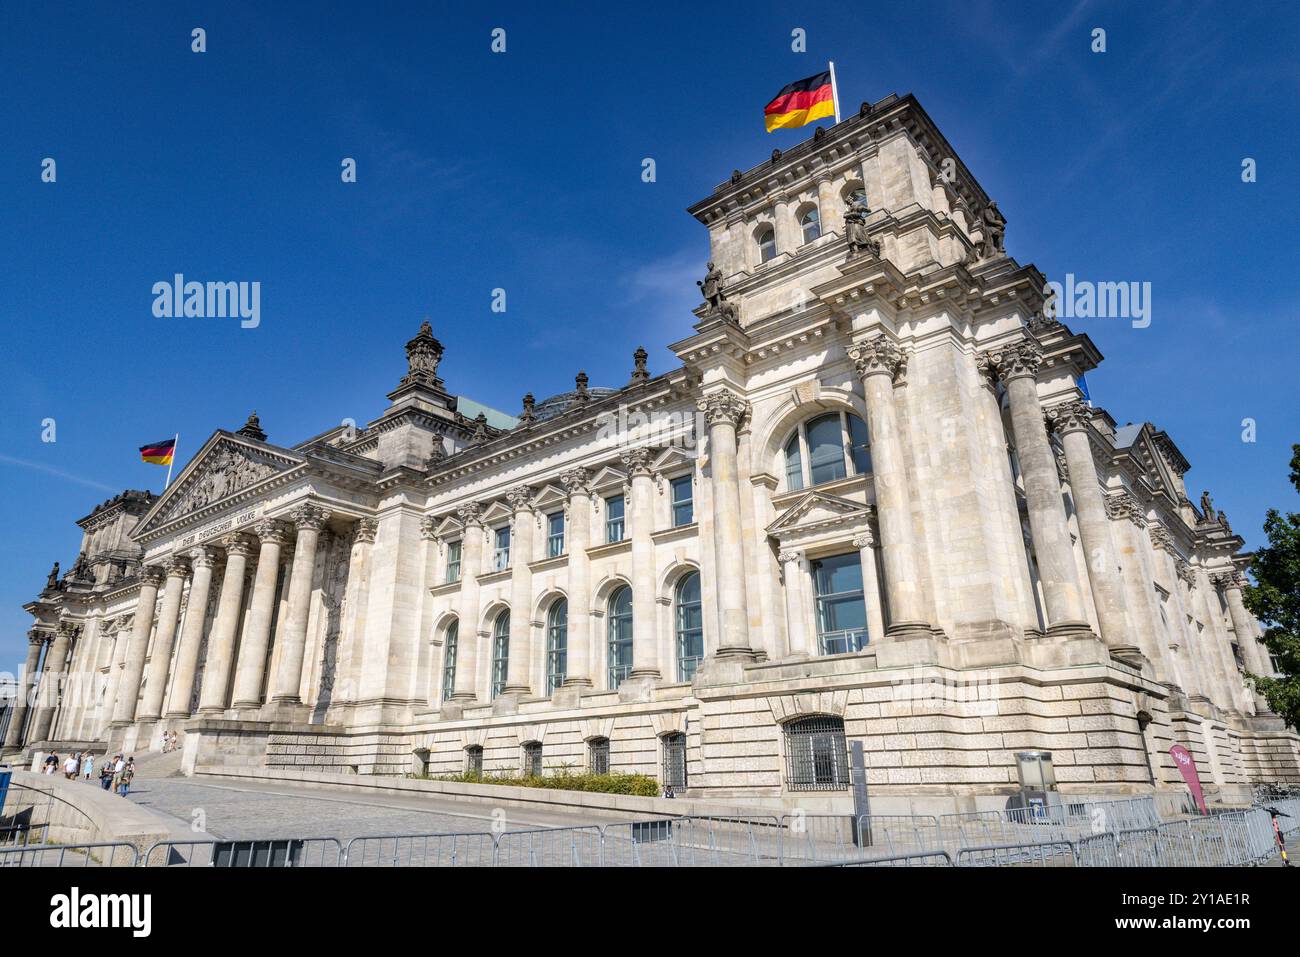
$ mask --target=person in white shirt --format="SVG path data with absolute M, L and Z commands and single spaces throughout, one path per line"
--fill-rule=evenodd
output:
M 70 780 L 76 776 L 79 765 L 79 761 L 75 755 L 69 754 L 64 763 L 63 768 L 66 778 Z

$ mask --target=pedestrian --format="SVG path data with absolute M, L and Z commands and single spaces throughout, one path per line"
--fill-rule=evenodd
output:
M 178 733 L 174 730 L 170 732 L 170 742 L 171 750 L 176 750 L 178 746 Z
M 104 764 L 99 774 L 101 788 L 104 790 L 110 790 L 114 779 L 113 762 L 106 757 Z
M 59 764 L 59 760 L 56 754 L 50 753 L 45 759 L 43 767 L 43 774 L 52 775 Z
M 125 798 L 127 794 L 135 772 L 134 760 L 132 756 L 126 763 L 118 776 L 118 784 L 117 788 L 119 795 Z
M 168 753 L 169 749 L 170 737 L 168 732 L 164 730 L 161 736 L 161 753 Z
M 85 781 L 89 781 L 92 779 L 94 764 L 94 757 L 92 752 L 86 752 L 82 762 L 82 773 Z
M 63 770 L 65 778 L 72 781 L 76 776 L 79 765 L 78 757 L 74 754 L 70 753 L 63 765 Z

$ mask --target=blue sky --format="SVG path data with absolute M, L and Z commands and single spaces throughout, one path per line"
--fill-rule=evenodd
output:
M 1152 325 L 1137 330 L 1124 320 L 1071 320 L 1108 358 L 1089 378 L 1093 399 L 1121 422 L 1149 419 L 1170 432 L 1190 461 L 1192 498 L 1206 487 L 1252 546 L 1267 506 L 1297 506 L 1285 479 L 1290 443 L 1300 440 L 1296 182 L 1299 21 L 1296 4 L 904 2 L 727 5 L 488 5 L 467 14 L 462 4 L 146 3 L 115 5 L 7 3 L 0 12 L 0 323 L 0 438 L 0 670 L 22 659 L 30 619 L 19 606 L 37 594 L 54 559 L 69 567 L 80 539 L 74 520 L 123 487 L 160 489 L 166 470 L 139 463 L 136 446 L 180 432 L 182 461 L 217 427 L 237 428 L 255 407 L 272 441 L 290 445 L 348 418 L 374 419 L 403 369 L 402 345 L 426 314 L 448 350 L 441 369 L 449 388 L 513 413 L 526 390 L 541 397 L 569 388 L 579 367 L 599 386 L 626 382 L 638 344 L 649 348 L 652 373 L 672 364 L 664 345 L 688 334 L 708 236 L 683 209 L 729 175 L 799 141 L 811 131 L 763 132 L 762 107 L 781 87 L 835 59 L 845 111 L 893 92 L 915 94 L 1008 219 L 1007 251 L 1050 276 L 1152 283 Z M 236 320 L 154 318 L 151 286 L 179 272 L 196 279 L 261 282 L 261 326 L 242 330 Z M 358 183 L 340 183 L 341 158 L 357 159 Z M 208 52 L 191 53 L 190 30 L 206 28 Z M 1242 158 L 1258 161 L 1258 183 L 1241 183 Z M 492 28 L 506 29 L 507 53 L 489 52 Z M 1090 52 L 1092 28 L 1107 30 L 1107 52 Z M 57 160 L 57 183 L 40 182 L 43 158 Z M 493 288 L 507 290 L 507 312 L 489 311 Z M 657 183 L 641 182 L 642 158 L 656 159 Z M 1258 442 L 1240 441 L 1244 417 L 1257 420 Z M 806 30 L 808 52 L 791 52 L 792 29 Z M 41 442 L 43 419 L 57 421 L 57 442 Z

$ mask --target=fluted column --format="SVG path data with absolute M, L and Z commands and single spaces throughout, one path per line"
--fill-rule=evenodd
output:
M 1112 528 L 1118 553 L 1122 557 L 1124 573 L 1121 577 L 1134 634 L 1134 641 L 1145 656 L 1153 662 L 1158 680 L 1166 680 L 1167 669 L 1161 644 L 1163 640 L 1158 633 L 1159 611 L 1151 581 L 1152 575 L 1147 572 L 1143 560 L 1147 522 L 1146 516 L 1139 502 L 1127 490 L 1108 494 L 1104 502 L 1110 517 L 1114 522 Z
M 83 740 L 89 733 L 85 726 L 86 717 L 93 705 L 98 675 L 98 661 L 103 640 L 103 619 L 99 616 L 92 616 L 87 622 L 78 644 L 78 650 L 74 657 L 74 666 L 76 673 L 76 701 L 75 712 L 71 714 L 67 732 L 68 736 L 77 740 Z
M 476 699 L 479 634 L 479 589 L 478 578 L 482 571 L 484 532 L 480 504 L 470 503 L 456 510 L 463 527 L 460 598 L 456 664 L 452 702 L 472 702 Z
M 350 650 L 347 659 L 331 692 L 331 703 L 355 703 L 361 696 L 361 680 L 366 653 L 366 636 L 371 574 L 371 557 L 378 530 L 378 521 L 361 517 L 351 527 L 348 574 L 344 603 L 348 611 L 346 620 L 341 624 L 339 642 Z
M 869 530 L 854 537 L 853 545 L 859 549 L 868 635 L 868 641 L 879 641 L 884 635 L 883 611 L 881 605 L 875 550 L 875 535 Z
M 1199 598 L 1205 632 L 1205 655 L 1216 679 L 1217 685 L 1217 705 L 1226 710 L 1240 713 L 1242 696 L 1240 676 L 1231 652 L 1230 643 L 1221 636 L 1219 600 L 1209 574 L 1204 566 L 1197 564 L 1195 571 L 1197 584 L 1196 593 Z
M 218 563 L 219 554 L 213 547 L 201 546 L 188 552 L 193 571 L 185 619 L 182 627 L 166 717 L 187 718 L 191 715 L 190 705 L 193 694 L 199 654 L 202 644 L 214 567 Z
M 876 505 L 890 614 L 890 621 L 886 633 L 889 638 L 928 635 L 932 632 L 920 587 L 907 468 L 893 388 L 895 375 L 904 367 L 905 359 L 899 347 L 882 333 L 850 347 L 848 352 L 862 380 L 866 407 Z
M 1140 651 L 1130 625 L 1104 498 L 1098 479 L 1089 436 L 1090 423 L 1095 411 L 1080 401 L 1072 401 L 1047 409 L 1046 419 L 1050 427 L 1060 436 L 1065 455 L 1081 538 L 1088 568 L 1088 575 L 1103 641 L 1113 650 L 1130 649 Z
M 235 648 L 242 617 L 242 603 L 247 563 L 255 542 L 245 534 L 235 534 L 226 537 L 220 542 L 226 553 L 226 565 L 205 661 L 203 682 L 200 694 L 199 710 L 200 714 L 219 714 L 225 711 L 229 701 L 228 692 Z
M 1022 341 L 981 354 L 985 368 L 996 373 L 1003 382 L 1008 392 L 1014 436 L 1023 479 L 1032 536 L 1041 579 L 1049 635 L 1081 635 L 1092 634 L 1086 618 L 1055 458 L 1047 433 L 1038 394 L 1036 377 L 1043 355 L 1040 346 L 1028 340 Z
M 107 685 L 102 712 L 99 716 L 99 726 L 96 733 L 101 734 L 109 728 L 113 721 L 118 689 L 124 673 L 128 647 L 133 627 L 134 615 L 130 614 L 116 619 L 116 626 L 114 630 Z
M 271 697 L 274 702 L 290 705 L 301 704 L 300 697 L 316 555 L 320 532 L 329 517 L 329 512 L 314 505 L 304 504 L 293 510 L 289 516 L 297 530 L 288 590 L 288 604 L 283 632 L 283 644 Z
M 536 517 L 531 506 L 532 490 L 526 486 L 519 486 L 506 493 L 513 515 L 510 543 L 511 590 L 511 608 L 506 683 L 504 690 L 506 694 L 526 695 L 530 693 L 530 669 L 532 661 L 532 575 L 529 565 L 533 552 L 533 533 Z
M 35 711 L 30 732 L 27 737 L 28 742 L 33 742 L 49 740 L 54 717 L 66 672 L 66 662 L 72 638 L 72 623 L 67 620 L 60 620 L 42 667 Z
M 48 639 L 45 633 L 34 630 L 28 631 L 29 647 L 22 677 L 4 740 L 4 748 L 15 748 L 25 743 L 30 738 L 24 734 L 24 725 L 35 693 L 38 688 L 40 659 L 42 651 Z
M 586 469 L 577 468 L 564 472 L 559 478 L 568 493 L 566 542 L 568 582 L 567 635 L 567 669 L 563 687 L 592 687 L 590 651 L 590 565 L 587 553 L 590 537 L 592 506 L 589 484 L 590 476 Z
M 788 652 L 788 656 L 794 658 L 806 658 L 812 654 L 812 644 L 807 625 L 809 610 L 807 582 L 807 564 L 803 551 L 795 549 L 785 549 L 778 554 L 778 561 L 783 569 Z
M 122 674 L 117 688 L 113 716 L 113 725 L 123 725 L 131 723 L 134 719 L 154 617 L 154 610 L 158 593 L 164 579 L 163 569 L 155 566 L 146 566 L 141 569 L 141 583 L 131 635 L 128 641 Z
M 752 656 L 748 633 L 748 614 L 737 455 L 737 427 L 749 411 L 749 404 L 734 392 L 724 388 L 703 397 L 696 405 L 708 422 L 715 553 L 714 578 L 721 630 L 716 656 Z
M 184 583 L 190 572 L 190 565 L 186 558 L 178 556 L 171 559 L 166 568 L 166 581 L 154 645 L 149 664 L 148 677 L 140 707 L 140 720 L 155 720 L 160 717 L 171 663 L 171 654 L 177 628 Z
M 288 528 L 283 522 L 271 519 L 260 522 L 254 530 L 260 541 L 257 565 L 250 602 L 249 618 L 243 639 L 240 643 L 233 694 L 232 707 L 238 709 L 258 708 L 262 702 L 262 690 L 267 681 L 267 652 L 270 642 L 272 621 L 274 617 L 281 551 L 288 538 Z
M 652 535 L 654 528 L 654 481 L 651 474 L 652 448 L 641 447 L 623 451 L 621 456 L 631 482 L 630 509 L 632 553 L 633 621 L 633 648 L 631 677 L 657 681 L 661 677 L 657 620 L 655 549 Z
M 1267 677 L 1272 675 L 1273 670 L 1263 647 L 1258 639 L 1258 631 L 1255 618 L 1244 605 L 1242 588 L 1246 583 L 1244 576 L 1238 572 L 1215 576 L 1215 583 L 1222 586 L 1238 645 L 1241 650 L 1246 670 L 1256 676 Z M 1262 695 L 1253 692 L 1258 712 L 1267 710 L 1267 703 Z
M 1201 638 L 1196 632 L 1192 600 L 1192 590 L 1196 581 L 1190 563 L 1180 557 L 1171 556 L 1169 561 L 1173 564 L 1175 597 L 1185 638 L 1180 642 L 1181 654 L 1178 659 L 1183 671 L 1184 690 L 1190 695 L 1211 699 L 1208 692 L 1209 682 L 1202 667 Z

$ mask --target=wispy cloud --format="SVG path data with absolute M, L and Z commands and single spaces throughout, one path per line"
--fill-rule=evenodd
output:
M 120 490 L 114 487 L 50 466 L 41 463 L 33 462 L 0 454 L 0 462 L 41 472 L 51 475 L 108 493 L 115 494 Z

